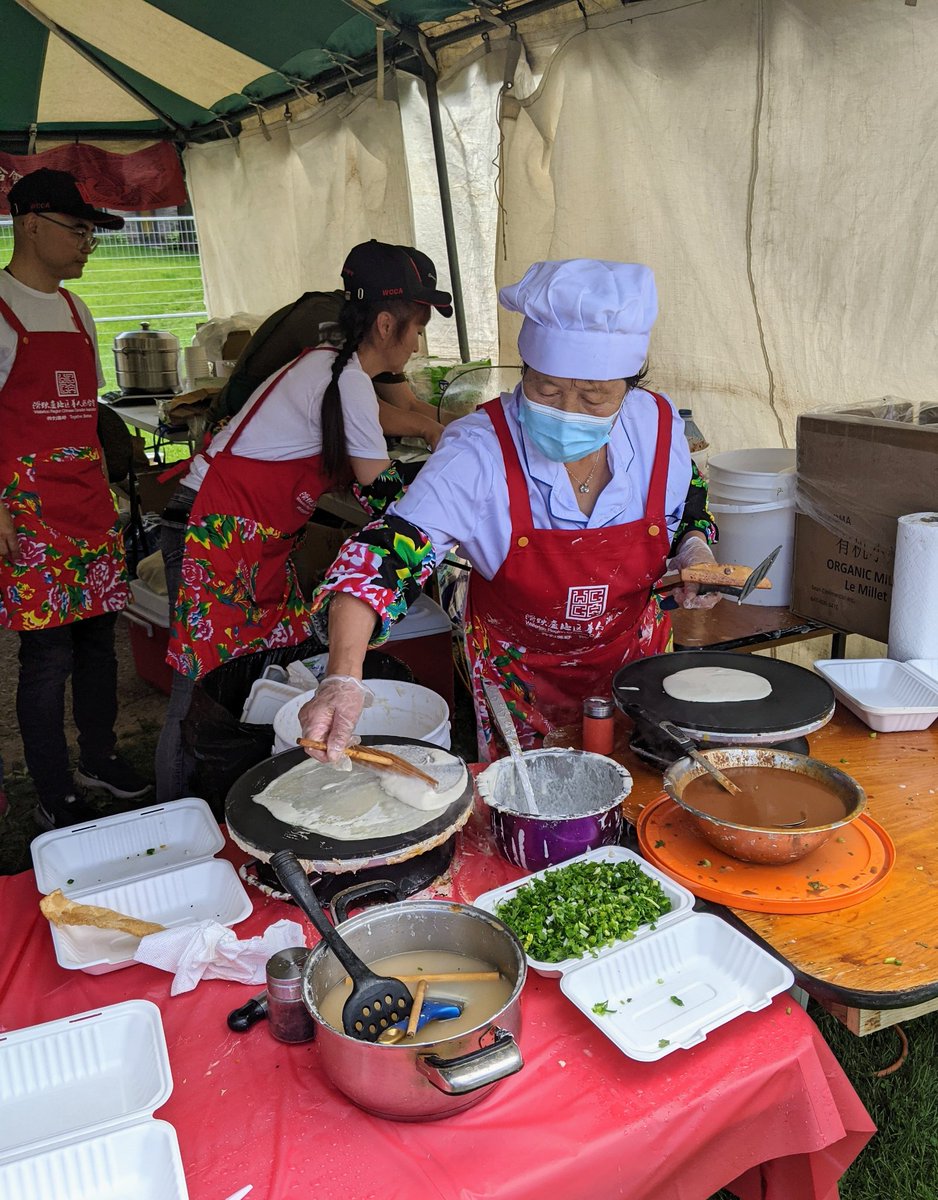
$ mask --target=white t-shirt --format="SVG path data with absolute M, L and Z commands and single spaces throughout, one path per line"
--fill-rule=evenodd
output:
M 316 455 L 322 450 L 321 415 L 322 398 L 330 380 L 336 350 L 323 346 L 294 361 L 280 377 L 255 418 L 247 426 L 232 451 L 233 455 L 263 461 L 284 461 Z M 387 458 L 387 447 L 378 417 L 378 401 L 371 379 L 362 369 L 357 354 L 353 354 L 340 379 L 340 395 L 348 454 L 352 457 L 378 460 Z M 252 394 L 242 409 L 223 430 L 212 439 L 209 456 L 197 455 L 182 483 L 197 491 L 206 475 L 211 456 L 224 448 L 239 428 L 252 414 L 271 381 L 266 380 Z
M 75 324 L 67 301 L 59 292 L 47 293 L 29 287 L 17 280 L 8 271 L 0 270 L 0 296 L 13 311 L 26 330 L 35 332 L 54 331 L 75 332 Z M 0 315 L 0 388 L 6 383 L 15 358 L 18 341 L 17 334 Z M 104 381 L 98 350 L 95 326 L 87 305 L 76 294 L 71 293 L 77 311 L 94 347 L 98 386 L 103 387 Z
M 439 562 L 454 546 L 486 580 L 493 578 L 504 561 L 510 545 L 511 521 L 504 460 L 496 432 L 487 414 L 478 411 L 449 425 L 429 461 L 423 466 L 405 496 L 389 507 L 388 514 L 405 518 L 429 536 Z M 549 460 L 536 447 L 518 421 L 520 384 L 512 395 L 502 395 L 507 421 L 527 482 L 535 529 L 593 529 L 628 523 L 643 517 L 657 441 L 657 408 L 653 395 L 638 387 L 628 393 L 610 436 L 607 453 L 612 478 L 599 495 L 590 516 L 580 510 L 565 465 Z M 673 537 L 681 518 L 691 478 L 690 457 L 682 419 L 668 399 L 672 412 L 672 433 L 665 506 L 669 534 Z

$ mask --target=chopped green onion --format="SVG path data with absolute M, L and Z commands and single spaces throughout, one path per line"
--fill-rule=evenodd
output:
M 608 1002 L 605 1000 L 598 1002 L 592 1006 L 592 1013 L 599 1015 L 609 1015 L 614 1013 L 618 1010 L 610 1008 Z
M 670 999 L 673 1004 L 683 1007 L 684 1003 L 682 999 L 675 995 L 671 995 Z
M 659 884 L 642 870 L 638 863 L 629 860 L 615 863 L 590 861 L 579 862 L 551 870 L 521 886 L 514 895 L 497 906 L 496 915 L 516 934 L 529 957 L 542 962 L 556 962 L 592 953 L 617 941 L 632 939 L 639 928 L 650 924 L 672 909 L 671 902 Z

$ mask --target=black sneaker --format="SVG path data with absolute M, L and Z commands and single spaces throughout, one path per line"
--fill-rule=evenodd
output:
M 54 802 L 39 800 L 34 810 L 34 822 L 43 830 L 62 828 L 98 818 L 102 815 L 83 795 L 72 793 Z
M 150 789 L 151 785 L 144 780 L 125 759 L 115 753 L 108 758 L 91 765 L 80 762 L 74 778 L 78 783 L 89 788 L 106 790 L 118 799 L 131 800 L 144 796 Z

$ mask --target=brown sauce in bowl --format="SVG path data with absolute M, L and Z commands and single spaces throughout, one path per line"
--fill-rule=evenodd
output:
M 728 792 L 709 773 L 692 780 L 683 790 L 681 799 L 699 812 L 740 825 L 769 828 L 799 823 L 798 828 L 808 828 L 843 820 L 851 809 L 848 801 L 829 784 L 810 776 L 780 767 L 725 767 L 722 772 L 742 790 L 739 796 Z

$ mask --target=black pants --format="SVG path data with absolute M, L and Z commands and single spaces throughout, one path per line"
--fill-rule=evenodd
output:
M 74 722 L 78 730 L 81 760 L 89 766 L 109 757 L 115 749 L 114 725 L 117 712 L 117 663 L 115 651 L 116 614 L 105 614 L 52 628 L 20 633 L 17 715 L 24 747 L 26 763 L 43 803 L 54 803 L 74 791 L 64 724 L 65 683 L 71 674 Z

